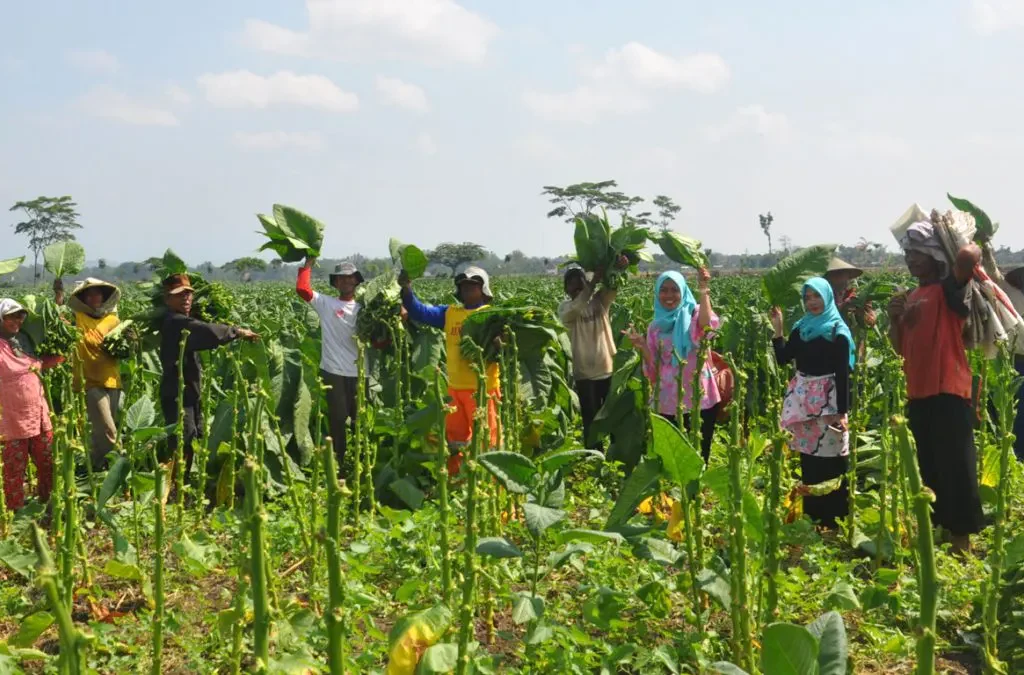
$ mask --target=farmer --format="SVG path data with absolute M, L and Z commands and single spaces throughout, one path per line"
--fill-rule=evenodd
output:
M 792 434 L 794 447 L 800 452 L 802 481 L 806 485 L 813 485 L 844 477 L 839 488 L 825 495 L 804 497 L 804 511 L 813 521 L 830 528 L 836 527 L 837 521 L 848 515 L 848 495 L 845 475 L 848 469 L 849 441 L 847 419 L 850 397 L 850 374 L 855 361 L 853 338 L 836 305 L 831 284 L 820 276 L 805 282 L 802 291 L 805 314 L 795 323 L 787 341 L 784 337 L 782 310 L 778 307 L 772 308 L 770 319 L 774 330 L 773 345 L 777 362 L 782 365 L 795 360 L 797 373 L 788 385 L 780 424 Z
M 121 381 L 119 363 L 102 349 L 103 338 L 121 322 L 116 314 L 120 291 L 115 285 L 89 277 L 75 287 L 66 305 L 75 313 L 75 322 L 83 334 L 76 351 L 76 360 L 73 366 L 75 391 L 80 391 L 85 383 L 87 414 L 91 430 L 91 460 L 93 469 L 104 469 L 108 455 L 113 449 L 117 439 L 116 419 L 121 399 Z M 63 285 L 58 279 L 55 283 L 55 300 L 58 305 L 63 304 Z
M 1000 286 L 1007 295 L 1018 314 L 1024 315 L 1024 266 L 1020 266 L 1006 274 Z M 1014 452 L 1020 461 L 1024 461 L 1024 383 L 1018 391 L 1017 413 L 1013 427 L 1015 438 Z M 1015 367 L 1019 375 L 1024 377 L 1024 334 L 1018 333 L 1014 347 L 1015 353 Z
M 202 370 L 197 352 L 212 349 L 237 339 L 256 340 L 259 336 L 248 329 L 203 322 L 190 317 L 194 291 L 186 274 L 173 274 L 162 281 L 165 303 L 168 309 L 161 326 L 160 359 L 163 371 L 160 386 L 160 402 L 166 425 L 178 424 L 178 361 L 182 331 L 189 330 L 189 335 L 186 344 L 182 372 L 184 380 L 183 415 L 185 478 L 189 475 L 194 455 L 193 442 L 202 436 L 203 426 L 200 396 Z M 178 440 L 175 435 L 169 438 L 169 451 L 176 453 Z M 178 468 L 175 464 L 172 474 L 172 485 L 175 481 Z
M 603 274 L 599 269 L 593 276 L 592 281 L 588 281 L 583 268 L 576 266 L 568 268 L 564 275 L 564 290 L 569 299 L 562 302 L 558 308 L 558 315 L 569 334 L 572 351 L 574 380 L 580 403 L 583 428 L 583 439 L 585 444 L 590 443 L 590 427 L 597 413 L 603 405 L 609 392 L 616 348 L 609 317 L 609 309 L 616 296 L 616 291 L 606 287 L 595 292 L 596 285 L 602 280 Z
M 680 378 L 684 398 L 682 408 L 687 411 L 693 411 L 693 382 L 696 365 L 696 351 L 707 332 L 718 328 L 721 322 L 711 307 L 709 284 L 710 274 L 702 267 L 698 272 L 700 299 L 699 305 L 681 273 L 672 271 L 661 274 L 655 283 L 654 296 L 654 317 L 644 338 L 632 325 L 624 332 L 642 356 L 644 373 L 654 386 L 651 405 L 657 413 L 674 423 L 678 423 Z M 710 456 L 715 426 L 720 407 L 721 395 L 713 373 L 709 349 L 704 356 L 701 378 L 700 423 L 702 455 L 706 464 Z M 686 412 L 682 424 L 690 429 L 692 413 Z
M 52 428 L 49 409 L 39 372 L 63 362 L 63 357 L 36 358 L 31 344 L 20 331 L 27 314 L 26 310 L 13 299 L 0 299 L 0 449 L 2 449 L 4 494 L 7 508 L 15 512 L 24 505 L 24 482 L 27 463 L 30 456 L 36 467 L 37 495 L 40 502 L 45 503 L 49 498 L 52 485 Z
M 446 340 L 447 366 L 449 382 L 449 392 L 454 409 L 448 416 L 446 422 L 446 440 L 457 452 L 449 460 L 449 474 L 457 474 L 461 465 L 462 454 L 460 450 L 472 440 L 473 420 L 476 412 L 478 380 L 477 374 L 462 357 L 460 344 L 463 321 L 471 314 L 487 306 L 493 300 L 487 272 L 478 267 L 471 266 L 455 276 L 456 296 L 462 306 L 439 305 L 435 306 L 424 304 L 413 293 L 410 280 L 404 271 L 399 275 L 403 304 L 411 320 L 444 330 Z M 497 447 L 499 435 L 496 401 L 499 395 L 499 368 L 495 362 L 486 365 L 487 421 L 491 449 Z
M 859 325 L 868 328 L 873 327 L 876 322 L 876 314 L 868 302 L 859 308 L 855 306 L 856 290 L 849 284 L 863 274 L 862 270 L 834 256 L 824 276 L 831 286 L 836 306 L 848 326 Z
M 919 222 L 911 225 L 900 242 L 910 273 L 919 280 L 919 288 L 894 296 L 889 303 L 890 339 L 895 349 L 903 358 L 907 384 L 909 425 L 916 442 L 918 460 L 923 481 L 935 494 L 932 521 L 946 530 L 954 551 L 968 551 L 970 535 L 983 529 L 983 519 L 977 474 L 977 464 L 973 430 L 975 415 L 972 409 L 972 372 L 966 356 L 962 333 L 969 310 L 966 293 L 967 285 L 980 258 L 980 250 L 974 243 L 963 247 L 951 266 L 931 222 Z
M 330 285 L 338 291 L 338 297 L 327 297 L 313 290 L 311 284 L 311 271 L 316 261 L 315 257 L 307 257 L 304 265 L 299 269 L 296 287 L 297 294 L 312 306 L 319 316 L 322 336 L 320 369 L 323 382 L 331 387 L 327 390 L 328 420 L 339 474 L 342 470 L 347 447 L 346 431 L 348 424 L 354 424 L 357 415 L 358 351 L 356 340 L 356 324 L 361 305 L 355 300 L 355 289 L 365 279 L 352 262 L 337 264 L 334 273 L 329 275 Z

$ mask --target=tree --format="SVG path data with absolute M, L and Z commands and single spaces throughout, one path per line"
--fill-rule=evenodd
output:
M 18 202 L 8 209 L 12 212 L 19 210 L 25 211 L 27 219 L 14 225 L 16 234 L 26 234 L 29 239 L 29 247 L 34 256 L 34 278 L 38 281 L 40 274 L 38 259 L 41 252 L 49 245 L 56 242 L 75 239 L 73 230 L 82 229 L 77 220 L 80 214 L 76 211 L 77 205 L 70 196 L 52 197 L 39 196 L 35 200 Z
M 597 182 L 586 182 L 570 185 L 564 188 L 556 186 L 544 186 L 541 194 L 549 197 L 549 202 L 557 206 L 547 213 L 548 218 L 557 217 L 571 223 L 576 217 L 589 214 L 600 207 L 608 211 L 617 211 L 628 217 L 631 209 L 637 205 L 643 203 L 643 198 L 628 195 L 613 189 L 617 187 L 617 182 L 612 180 Z M 649 223 L 650 212 L 643 212 L 631 219 L 640 224 Z
M 239 276 L 240 280 L 248 282 L 251 281 L 251 273 L 254 271 L 265 271 L 267 268 L 267 264 L 264 260 L 254 257 L 248 256 L 233 260 L 225 264 L 220 268 L 224 271 L 235 271 Z
M 676 218 L 681 211 L 681 207 L 675 204 L 671 197 L 663 195 L 657 195 L 652 202 L 657 209 L 659 218 L 658 223 L 659 227 L 664 231 L 670 229 L 670 225 Z
M 764 234 L 768 238 L 769 255 L 773 254 L 772 253 L 771 226 L 774 220 L 770 211 L 766 214 L 760 214 L 759 216 L 760 226 Z
M 458 244 L 445 242 L 439 245 L 434 250 L 425 252 L 431 263 L 447 266 L 454 272 L 460 265 L 485 258 L 489 252 L 481 245 L 469 242 Z

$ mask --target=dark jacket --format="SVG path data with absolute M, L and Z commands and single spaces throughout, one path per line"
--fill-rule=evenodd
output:
M 163 371 L 160 388 L 160 399 L 178 399 L 178 356 L 182 331 L 186 329 L 190 332 L 184 354 L 183 376 L 185 382 L 184 395 L 184 402 L 186 406 L 196 403 L 200 398 L 202 369 L 197 352 L 212 349 L 235 340 L 239 337 L 237 328 L 221 324 L 206 323 L 179 313 L 168 312 L 161 326 L 160 359 Z

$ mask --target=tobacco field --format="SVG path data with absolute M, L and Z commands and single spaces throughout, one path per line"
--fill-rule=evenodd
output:
M 216 298 L 237 322 L 263 337 L 203 353 L 205 431 L 189 481 L 174 482 L 161 454 L 167 432 L 157 403 L 160 366 L 155 349 L 143 338 L 121 362 L 124 381 L 119 454 L 103 472 L 89 464 L 84 398 L 72 392 L 69 365 L 44 373 L 54 415 L 55 487 L 49 510 L 32 500 L 17 515 L 0 509 L 0 673 L 560 673 L 763 673 L 767 675 L 931 672 L 1024 672 L 1024 529 L 1021 524 L 1022 473 L 1009 445 L 1014 371 L 1010 359 L 972 359 L 986 404 L 976 434 L 987 527 L 966 557 L 953 556 L 928 527 L 928 503 L 903 415 L 903 374 L 885 335 L 884 308 L 877 327 L 854 331 L 865 352 L 858 360 L 851 417 L 852 524 L 822 531 L 801 515 L 798 463 L 777 423 L 790 370 L 775 366 L 765 299 L 759 277 L 723 276 L 711 280 L 712 304 L 724 321 L 711 346 L 730 360 L 737 374 L 737 397 L 717 432 L 710 462 L 705 469 L 696 437 L 650 415 L 638 356 L 623 338 L 608 400 L 595 425 L 606 452 L 584 449 L 567 340 L 553 313 L 563 295 L 560 277 L 492 279 L 503 345 L 475 351 L 502 364 L 500 449 L 474 442 L 458 477 L 446 475 L 444 338 L 440 332 L 391 320 L 386 350 L 367 348 L 369 387 L 339 484 L 327 434 L 317 315 L 285 284 L 228 284 Z M 650 322 L 653 278 L 624 279 L 612 312 L 615 333 Z M 902 274 L 869 274 L 859 280 L 863 295 L 881 308 Z M 150 290 L 127 284 L 119 311 L 123 320 L 150 308 Z M 428 302 L 453 302 L 450 280 L 422 280 L 415 289 Z

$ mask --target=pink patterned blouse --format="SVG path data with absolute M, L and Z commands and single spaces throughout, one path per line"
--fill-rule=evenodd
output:
M 651 409 L 655 408 L 654 396 L 658 396 L 656 412 L 662 415 L 676 416 L 678 414 L 679 366 L 673 364 L 673 348 L 671 334 L 661 334 L 653 325 L 648 328 L 647 343 L 653 359 L 659 362 L 657 370 L 650 364 L 644 362 L 644 373 L 653 386 L 659 386 L 660 392 L 652 393 Z M 721 396 L 715 379 L 712 373 L 709 349 L 705 356 L 702 378 L 703 391 L 701 410 L 708 409 L 720 402 Z M 696 359 L 688 358 L 683 361 L 683 380 L 684 410 L 690 410 L 692 406 L 692 388 Z M 699 308 L 694 311 L 690 325 L 690 334 L 692 342 L 696 345 L 700 342 L 701 334 L 698 319 Z M 720 318 L 712 311 L 708 330 L 712 331 L 720 327 Z
M 0 339 L 0 442 L 36 437 L 52 428 L 47 402 L 40 377 L 32 368 L 39 369 L 45 367 L 44 362 L 22 353 L 15 353 L 8 340 Z

